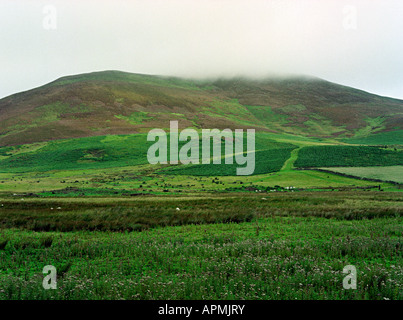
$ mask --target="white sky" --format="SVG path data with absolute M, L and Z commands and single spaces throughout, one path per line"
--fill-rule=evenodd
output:
M 334 82 L 362 89 L 374 93 L 403 99 L 403 0 L 397 0 L 243 0 L 181 0 L 143 0 L 139 1 L 109 0 L 0 0 L 0 97 L 42 85 L 62 76 L 102 70 L 120 70 L 129 72 L 194 77 L 237 76 L 262 77 L 274 74 L 303 74 L 315 76 Z M 47 4 L 56 8 L 56 19 L 43 11 Z M 44 24 L 52 27 L 53 20 L 57 22 L 56 29 L 45 28 Z

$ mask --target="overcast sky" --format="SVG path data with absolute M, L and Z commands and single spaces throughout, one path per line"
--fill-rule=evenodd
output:
M 0 0 L 0 97 L 42 85 L 62 76 L 102 70 L 120 70 L 129 72 L 194 77 L 238 76 L 261 77 L 276 74 L 303 74 L 315 76 L 334 82 L 362 89 L 373 93 L 403 99 L 403 0 L 397 0 L 299 0 L 293 1 L 275 0 L 237 1 L 203 0 L 161 1 L 147 0 L 136 1 L 112 0 L 58 0 Z

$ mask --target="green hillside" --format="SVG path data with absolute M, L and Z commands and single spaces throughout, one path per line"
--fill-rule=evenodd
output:
M 320 138 L 340 139 L 344 138 L 363 139 L 378 134 L 392 135 L 403 130 L 403 101 L 378 96 L 362 91 L 310 77 L 301 77 L 254 80 L 242 78 L 207 80 L 194 80 L 126 73 L 117 71 L 106 71 L 61 78 L 42 87 L 10 96 L 0 100 L 0 146 L 15 145 L 60 139 L 146 132 L 151 128 L 166 128 L 169 124 L 169 120 L 178 120 L 181 127 L 210 128 L 255 128 L 260 131 Z
M 8 97 L 0 100 L 0 193 L 30 193 L 41 196 L 73 196 L 86 195 L 95 196 L 243 191 L 285 191 L 357 188 L 361 189 L 382 188 L 386 190 L 399 190 L 398 186 L 389 183 L 390 179 L 382 183 L 365 180 L 366 174 L 342 176 L 338 173 L 315 171 L 323 167 L 370 167 L 394 166 L 397 176 L 403 163 L 402 139 L 403 125 L 403 101 L 376 96 L 359 90 L 308 77 L 254 80 L 239 78 L 235 79 L 195 80 L 107 71 L 61 78 L 42 87 Z M 180 129 L 193 128 L 199 132 L 204 128 L 256 129 L 255 169 L 253 175 L 240 177 L 236 175 L 237 163 L 230 165 L 149 165 L 146 152 L 152 143 L 147 141 L 147 132 L 154 127 L 169 130 L 170 120 L 178 120 Z

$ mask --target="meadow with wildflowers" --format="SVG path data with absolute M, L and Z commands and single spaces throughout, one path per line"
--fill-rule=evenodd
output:
M 151 199 L 28 199 L 17 205 L 15 199 L 2 199 L 0 213 L 0 299 L 246 299 L 402 299 L 403 275 L 402 235 L 403 231 L 403 199 L 401 193 L 362 192 L 314 193 L 255 194 L 223 195 L 199 197 L 162 197 Z M 57 269 L 58 277 L 57 290 L 44 290 L 42 269 L 46 265 L 54 265 Z M 357 289 L 343 290 L 343 267 L 353 264 L 357 270 Z M 39 230 L 32 220 L 39 221 L 44 226 L 53 220 L 54 226 Z M 98 215 L 102 218 L 110 216 L 110 220 L 97 227 Z M 53 212 L 50 221 L 46 220 L 45 211 Z M 72 214 L 77 225 L 67 223 Z M 63 229 L 58 222 L 66 222 L 70 227 Z M 129 224 L 142 226 L 136 229 L 126 228 Z M 74 212 L 72 207 L 81 208 Z

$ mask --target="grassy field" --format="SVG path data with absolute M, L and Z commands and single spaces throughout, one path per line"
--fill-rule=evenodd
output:
M 160 172 L 166 174 L 170 174 L 194 176 L 236 176 L 236 169 L 243 166 L 240 166 L 236 163 L 229 165 L 214 165 L 216 164 L 203 165 L 205 164 L 174 167 L 168 169 Z M 255 153 L 256 164 L 254 174 L 265 174 L 279 171 L 285 162 L 290 156 L 293 148 L 286 148 L 272 148 L 267 150 L 259 151 Z
M 386 149 L 377 147 L 363 146 L 312 146 L 303 148 L 299 151 L 298 158 L 295 163 L 295 167 L 333 167 L 340 166 L 351 167 L 374 166 L 397 166 L 403 164 L 403 151 L 395 148 L 393 149 Z
M 201 197 L 162 197 L 130 199 L 121 198 L 27 199 L 23 201 L 7 198 L 1 199 L 0 216 L 0 299 L 380 299 L 402 299 L 403 269 L 402 244 L 403 220 L 402 194 L 394 193 L 306 193 L 258 195 L 245 194 Z M 58 273 L 58 290 L 42 290 L 42 267 L 50 264 L 56 266 Z M 357 269 L 357 290 L 343 290 L 342 283 L 344 275 L 342 271 L 345 265 L 354 265 Z M 131 225 L 142 225 L 141 231 L 129 231 Z
M 403 188 L 402 101 L 378 96 L 318 79 L 301 77 L 254 80 L 239 78 L 202 81 L 107 71 L 61 78 L 42 87 L 0 99 L 0 299 L 263 299 L 344 299 L 403 300 Z M 237 165 L 150 165 L 146 154 L 153 142 L 147 142 L 147 133 L 154 127 L 168 131 L 171 120 L 178 120 L 180 129 L 194 128 L 199 134 L 203 128 L 256 129 L 255 170 L 251 176 L 236 176 Z M 58 275 L 58 290 L 44 290 L 42 269 L 45 265 L 55 265 Z M 348 265 L 357 267 L 357 290 L 343 290 L 343 268 Z M 226 139 L 220 139 L 222 163 Z
M 243 187 L 250 188 L 250 192 L 277 186 L 284 188 L 292 186 L 302 190 L 335 189 L 352 188 L 378 188 L 380 185 L 382 190 L 389 191 L 399 191 L 399 186 L 384 182 L 375 182 L 341 176 L 337 174 L 312 170 L 284 170 L 267 174 L 248 176 L 240 178 L 236 176 L 211 176 L 165 175 L 153 172 L 163 170 L 162 166 L 150 170 L 149 166 L 131 166 L 122 168 L 96 169 L 65 170 L 50 172 L 8 173 L 0 174 L 0 194 L 19 199 L 24 198 L 30 194 L 41 196 L 77 197 L 84 196 L 127 196 L 139 194 L 174 194 L 178 195 L 236 191 Z
M 146 142 L 146 135 L 126 135 L 124 136 L 104 136 L 75 139 L 62 140 L 51 142 L 35 150 L 27 149 L 26 152 L 18 152 L 25 146 L 20 146 L 0 148 L 3 155 L 8 157 L 0 161 L 0 171 L 5 172 L 43 172 L 55 170 L 105 168 L 144 164 L 148 163 L 147 158 L 147 151 L 150 144 Z
M 238 165 L 191 165 L 187 166 L 157 165 L 148 165 L 146 154 L 151 142 L 147 142 L 145 134 L 102 136 L 61 140 L 0 148 L 0 193 L 9 194 L 21 194 L 34 193 L 41 196 L 118 196 L 136 194 L 170 194 L 236 191 L 247 186 L 250 191 L 277 187 L 284 188 L 291 186 L 306 190 L 349 188 L 381 187 L 385 191 L 399 190 L 398 187 L 387 182 L 371 182 L 326 172 L 294 170 L 300 166 L 317 167 L 360 165 L 401 164 L 403 152 L 399 149 L 392 148 L 384 149 L 371 147 L 336 145 L 334 141 L 279 134 L 263 133 L 258 132 L 256 136 L 256 163 L 254 175 L 240 178 L 235 175 Z M 222 154 L 224 149 L 224 142 L 222 142 Z
M 129 135 L 100 136 L 75 139 L 58 140 L 47 143 L 6 147 L 0 147 L 0 172 L 44 172 L 56 170 L 77 169 L 96 169 L 131 166 L 148 164 L 147 151 L 154 142 L 148 142 L 146 133 Z M 255 143 L 258 160 L 258 169 L 256 173 L 265 173 L 279 170 L 284 162 L 289 156 L 289 152 L 297 146 L 288 143 L 278 142 L 263 133 L 257 133 Z M 224 158 L 225 142 L 221 141 L 221 153 Z M 230 167 L 224 175 L 236 174 Z M 268 170 L 265 170 L 265 163 L 268 158 Z M 245 135 L 244 142 L 244 150 L 247 151 Z M 179 142 L 180 149 L 186 142 Z M 273 156 L 275 164 L 271 164 Z M 271 153 L 269 160 L 267 152 Z M 200 144 L 200 158 L 202 153 Z M 214 143 L 211 142 L 211 151 Z M 217 174 L 212 171 L 210 175 Z
M 339 173 L 350 176 L 353 176 L 366 179 L 372 179 L 384 181 L 392 181 L 403 185 L 403 166 L 387 166 L 385 167 L 345 167 L 325 168 L 321 168 L 327 171 Z
M 369 135 L 365 137 L 345 139 L 344 141 L 351 144 L 382 145 L 401 145 L 403 142 L 403 130 L 395 130 L 393 131 L 385 132 Z
M 105 136 L 60 140 L 0 148 L 0 299 L 376 299 L 402 299 L 403 285 L 403 196 L 400 185 L 387 182 L 391 176 L 399 177 L 401 166 L 381 167 L 401 164 L 403 153 L 398 146 L 384 148 L 346 145 L 336 140 L 259 132 L 256 136 L 256 169 L 254 175 L 241 177 L 234 175 L 237 165 L 201 165 L 179 166 L 148 164 L 146 156 L 149 145 L 144 134 Z M 45 265 L 54 265 L 58 271 L 58 289 L 47 291 L 42 288 L 42 270 Z M 358 273 L 358 289 L 343 290 L 343 267 L 354 264 Z M 356 173 L 349 176 L 340 175 L 336 166 L 370 165 L 379 167 L 344 168 Z M 124 121 L 141 122 L 147 113 L 129 115 Z M 383 171 L 382 181 L 365 181 L 362 177 L 374 178 L 374 172 L 378 175 Z M 302 167 L 326 168 L 335 171 L 297 170 Z M 215 103 L 217 115 L 224 105 Z M 302 106 L 290 106 L 290 110 L 303 110 Z M 264 112 L 259 108 L 252 108 L 255 113 Z

